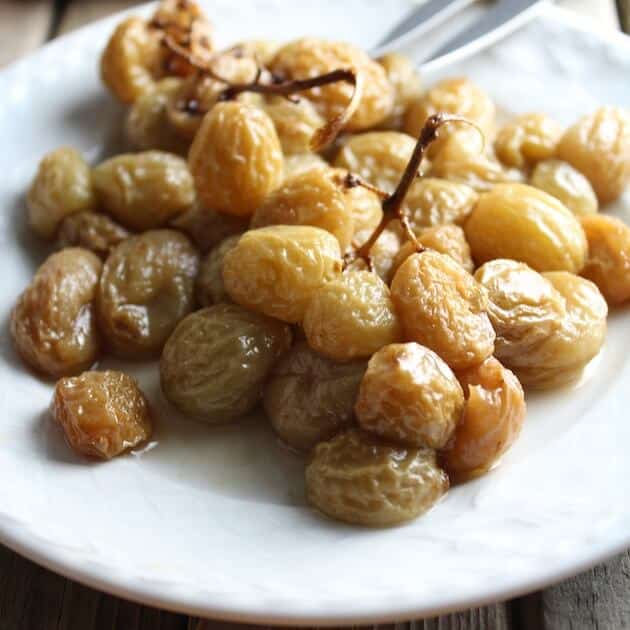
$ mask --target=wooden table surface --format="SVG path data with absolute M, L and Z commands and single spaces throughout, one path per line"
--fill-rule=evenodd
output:
M 147 607 L 104 594 L 59 576 L 35 565 L 0 545 L 0 630 L 216 630 L 247 630 L 247 626 L 202 620 Z M 521 598 L 430 619 L 380 627 L 395 630 L 411 629 L 444 630 L 579 630 L 586 629 L 617 630 L 630 627 L 630 553 L 626 552 L 613 560 L 549 588 Z M 50 39 L 98 18 L 139 3 L 129 0 L 0 0 L 0 67 Z M 603 28 L 619 29 L 613 0 L 563 0 L 566 7 L 588 16 Z

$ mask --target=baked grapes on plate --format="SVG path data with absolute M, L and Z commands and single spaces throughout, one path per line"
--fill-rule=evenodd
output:
M 25 211 L 31 231 L 53 249 L 16 302 L 9 322 L 12 341 L 24 364 L 43 377 L 57 379 L 51 411 L 70 448 L 84 457 L 108 460 L 150 441 L 154 419 L 151 400 L 125 371 L 98 369 L 100 359 L 155 360 L 163 396 L 173 410 L 209 425 L 225 424 L 246 431 L 239 418 L 259 409 L 282 444 L 304 459 L 306 498 L 321 514 L 352 524 L 386 527 L 419 517 L 445 496 L 449 486 L 482 476 L 498 464 L 524 428 L 528 391 L 571 386 L 605 345 L 608 309 L 623 309 L 630 301 L 630 226 L 605 212 L 630 183 L 630 112 L 612 104 L 587 113 L 567 129 L 544 112 L 528 112 L 503 121 L 485 88 L 465 77 L 451 76 L 425 88 L 411 60 L 394 52 L 376 60 L 354 45 L 308 37 L 285 42 L 253 40 L 218 48 L 211 23 L 193 1 L 164 0 L 150 19 L 128 17 L 115 29 L 102 55 L 100 69 L 104 86 L 125 108 L 126 150 L 92 165 L 73 147 L 61 147 L 43 156 L 28 192 Z

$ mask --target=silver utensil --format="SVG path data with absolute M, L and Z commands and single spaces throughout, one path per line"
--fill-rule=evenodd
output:
M 411 37 L 418 37 L 423 34 L 438 26 L 476 0 L 430 0 L 413 10 L 376 44 L 374 48 L 380 48 L 394 42 L 401 43 Z
M 514 31 L 532 16 L 536 8 L 544 0 L 495 0 L 481 3 L 468 0 L 431 0 L 411 12 L 381 40 L 373 54 L 380 54 L 383 49 L 392 50 L 414 42 L 422 42 L 422 36 L 439 27 L 444 31 L 444 23 L 469 7 L 477 10 L 480 16 L 477 20 L 444 41 L 435 49 L 423 52 L 420 56 L 414 55 L 415 59 L 422 63 L 435 60 L 470 46 L 480 38 L 487 38 L 489 44 L 499 40 Z
M 461 48 L 501 27 L 506 27 L 512 22 L 517 29 L 518 23 L 512 21 L 519 16 L 523 16 L 526 11 L 531 11 L 533 7 L 540 4 L 540 0 L 499 0 L 487 9 L 482 19 L 456 35 L 431 54 L 425 61 L 436 59 Z M 505 29 L 504 35 L 508 35 L 509 29 Z

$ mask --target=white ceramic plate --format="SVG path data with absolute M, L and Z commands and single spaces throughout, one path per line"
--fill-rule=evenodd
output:
M 1 317 L 4 328 L 0 350 L 0 540 L 21 553 L 65 575 L 125 597 L 195 614 L 261 622 L 326 624 L 415 618 L 508 597 L 570 575 L 630 544 L 629 470 L 630 311 L 612 313 L 607 346 L 580 387 L 528 397 L 529 413 L 523 436 L 499 469 L 481 479 L 454 489 L 431 513 L 404 527 L 374 531 L 344 526 L 321 518 L 304 505 L 301 462 L 278 446 L 262 422 L 254 419 L 233 428 L 215 430 L 180 418 L 159 402 L 156 442 L 151 449 L 104 464 L 89 464 L 72 455 L 46 414 L 52 388 L 23 369 L 11 349 L 6 329 L 9 310 L 42 256 L 24 226 L 24 192 L 42 153 L 63 143 L 74 144 L 96 160 L 115 147 L 120 112 L 98 83 L 97 57 L 117 19 L 113 17 L 60 40 L 0 74 L 0 208 Z M 603 102 L 630 106 L 630 42 L 623 37 L 597 36 L 550 8 L 502 43 L 431 75 L 467 74 L 486 88 L 503 110 L 546 110 L 566 124 Z M 276 0 L 216 0 L 208 7 L 224 42 L 251 37 L 286 38 L 308 33 L 350 39 L 369 46 L 409 8 L 407 0 L 300 3 Z M 133 368 L 151 398 L 160 401 L 155 364 Z M 629 196 L 613 210 L 630 218 Z

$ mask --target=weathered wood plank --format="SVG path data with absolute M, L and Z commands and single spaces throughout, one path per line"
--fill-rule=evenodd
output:
M 75 29 L 88 23 L 141 3 L 137 0 L 72 0 L 66 7 L 61 17 L 57 34 L 62 34 Z
M 498 603 L 487 607 L 477 608 L 462 612 L 428 619 L 402 623 L 367 626 L 356 628 L 356 630 L 512 630 L 512 626 L 508 606 L 502 603 Z M 223 622 L 191 618 L 189 623 L 188 630 L 256 630 L 254 626 L 235 624 L 227 624 Z M 268 626 L 258 628 L 260 630 L 275 630 Z
M 36 48 L 45 41 L 49 33 L 53 18 L 54 3 L 49 0 L 1 0 L 0 5 L 0 67 L 18 58 L 31 50 Z
M 610 562 L 600 565 L 589 571 L 544 590 L 540 595 L 539 615 L 540 627 L 546 630 L 560 630 L 613 629 L 617 630 L 630 628 L 630 550 Z
M 44 569 L 0 546 L 0 630 L 187 630 L 188 617 L 140 605 L 101 593 L 71 581 Z

